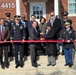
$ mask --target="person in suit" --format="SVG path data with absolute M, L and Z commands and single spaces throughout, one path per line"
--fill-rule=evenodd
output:
M 11 13 L 5 13 L 6 16 L 5 25 L 9 26 L 10 30 L 11 33 L 11 26 L 13 22 L 10 18 L 11 17 Z M 13 44 L 11 42 L 9 45 L 8 54 L 10 61 L 13 61 L 13 55 L 14 57 L 13 50 Z
M 14 19 L 15 19 L 15 23 L 12 25 L 11 32 L 11 41 L 14 40 L 18 40 L 16 41 L 20 40 L 24 41 L 25 39 L 25 31 L 24 27 L 20 22 L 20 16 L 18 15 L 16 15 Z M 16 68 L 20 67 L 18 66 L 23 67 L 24 63 L 23 62 L 23 55 L 24 57 L 23 50 L 23 43 L 14 43 L 15 57 L 15 64 L 16 64 L 15 68 Z M 20 55 L 20 59 L 19 61 L 18 55 L 18 51 Z
M 36 57 L 37 59 L 37 49 L 36 51 L 37 44 L 35 43 L 30 43 L 29 46 L 31 58 L 31 63 L 33 67 L 37 67 L 41 65 L 37 64 Z M 31 27 L 29 31 L 29 40 L 39 40 L 39 34 L 36 28 L 37 26 L 37 21 L 33 21 Z
M 26 17 L 23 13 L 21 16 L 21 22 L 24 27 L 26 34 L 26 39 L 24 40 L 28 40 L 29 35 L 28 30 L 28 20 L 27 22 Z M 27 54 L 28 56 L 28 43 L 24 43 L 24 59 L 25 61 Z
M 60 36 L 61 24 L 61 20 L 55 16 L 54 12 L 52 11 L 50 14 L 49 22 L 47 23 L 51 23 L 52 31 L 53 32 L 54 32 L 53 36 L 54 34 L 53 40 L 57 40 Z M 57 53 L 56 51 L 56 55 L 57 57 L 59 53 L 59 49 L 58 51 L 56 46 Z M 57 43 L 53 43 L 56 44 L 57 47 Z
M 35 21 L 36 21 L 36 16 L 35 15 L 31 15 L 31 20 L 29 22 L 28 27 L 28 31 L 29 29 L 32 25 L 32 22 Z M 37 21 L 37 29 L 39 32 L 39 26 Z
M 8 48 L 9 44 L 7 43 L 2 43 L 4 44 L 0 44 L 0 56 L 1 66 L 4 70 L 5 66 L 7 68 L 9 68 L 8 57 Z M 1 18 L 0 21 L 0 41 L 4 41 L 5 42 L 9 40 L 10 38 L 10 28 L 9 27 L 5 25 L 5 21 L 4 18 Z M 4 49 L 4 61 L 3 63 L 3 59 L 2 55 Z

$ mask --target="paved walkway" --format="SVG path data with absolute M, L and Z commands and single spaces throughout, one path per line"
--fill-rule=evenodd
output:
M 58 60 L 55 62 L 57 62 L 56 66 L 52 67 L 52 66 L 47 67 L 47 56 L 40 56 L 38 62 L 38 63 L 42 65 L 37 68 L 32 67 L 31 65 L 30 56 L 27 58 L 27 61 L 25 61 L 25 64 L 23 68 L 20 68 L 20 66 L 17 70 L 15 67 L 14 61 L 10 62 L 10 65 L 8 69 L 1 69 L 0 67 L 0 75 L 76 75 L 76 56 L 75 54 L 74 62 L 74 66 L 71 68 L 67 67 L 69 66 L 65 67 L 64 65 L 65 63 L 64 56 L 59 55 Z

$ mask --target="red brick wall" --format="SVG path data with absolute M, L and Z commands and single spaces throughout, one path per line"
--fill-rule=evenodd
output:
M 20 4 L 21 10 L 21 14 L 25 14 L 26 16 L 26 19 L 30 19 L 29 18 L 27 15 L 29 15 L 29 5 L 27 1 L 28 0 L 21 0 Z M 25 5 L 25 2 L 27 2 L 27 5 Z
M 0 18 L 4 18 L 5 17 L 5 13 L 10 12 L 11 13 L 11 17 L 12 19 L 15 14 L 16 16 L 16 0 L 0 0 Z M 28 2 L 26 6 L 24 3 L 26 3 L 24 2 L 28 0 L 20 0 L 21 13 L 21 14 L 25 14 L 26 15 L 26 19 L 29 19 L 27 15 L 29 15 L 28 11 L 29 13 L 29 7 Z M 8 3 L 12 3 L 13 1 L 15 4 L 15 8 L 6 8 L 6 4 Z M 1 6 L 3 2 L 5 7 L 4 8 L 2 7 Z
M 64 10 L 68 12 L 68 0 L 60 0 L 60 12 L 61 14 Z M 76 28 L 76 16 L 70 16 L 72 17 L 67 16 L 72 20 L 73 24 L 72 24 L 74 28 L 75 30 Z
M 0 17 L 5 17 L 5 13 L 8 12 L 12 13 L 11 14 L 11 18 L 12 17 L 16 14 L 16 8 L 3 8 L 1 7 L 2 3 L 12 3 L 12 2 L 16 3 L 16 0 L 0 0 Z M 26 19 L 28 19 L 29 21 L 30 17 L 29 13 L 30 13 L 28 0 L 21 0 L 20 0 L 21 2 L 20 1 L 21 10 L 21 14 L 25 14 L 26 15 Z M 48 19 L 50 12 L 54 10 L 54 0 L 47 0 L 46 5 L 46 18 L 48 22 Z M 67 11 L 68 11 L 68 0 L 60 0 L 60 6 L 59 4 L 60 12 L 60 16 L 63 16 L 61 15 L 64 10 Z M 76 24 L 76 20 L 75 22 L 76 17 L 75 16 L 73 18 L 73 16 L 68 18 L 72 19 L 74 28 L 75 28 Z M 25 3 L 25 1 L 27 2 L 27 5 L 23 4 Z M 15 7 L 16 7 L 16 6 L 15 5 Z
M 47 0 L 46 5 L 46 19 L 48 22 L 48 18 L 51 11 L 54 11 L 54 0 Z
M 10 12 L 12 17 L 13 16 L 17 13 L 14 12 L 16 12 L 16 8 L 11 8 L 13 7 L 9 8 L 6 7 L 7 3 L 12 3 L 12 2 L 16 3 L 15 0 L 0 0 L 0 17 L 3 17 L 1 18 L 5 17 L 5 13 Z M 1 6 L 3 2 L 4 4 L 4 8 L 2 7 Z

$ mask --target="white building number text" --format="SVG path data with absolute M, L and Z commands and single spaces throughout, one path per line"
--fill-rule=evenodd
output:
M 1 4 L 1 8 L 15 8 L 15 3 L 14 2 L 12 3 L 3 3 Z

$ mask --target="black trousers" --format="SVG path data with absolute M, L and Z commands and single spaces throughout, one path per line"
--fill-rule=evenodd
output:
M 33 65 L 37 63 L 36 60 L 37 55 L 36 44 L 30 44 L 29 48 L 30 48 L 31 61 L 32 66 Z
M 9 52 L 9 57 L 13 57 L 14 56 L 13 53 L 12 43 L 9 43 L 9 50 L 8 54 Z
M 28 43 L 24 43 L 23 45 L 24 51 L 24 56 L 28 56 Z
M 0 47 L 0 61 L 3 61 L 3 49 L 4 51 L 4 64 L 7 65 L 8 63 L 8 48 L 9 44 L 7 43 L 3 44 L 1 44 Z
M 21 64 L 22 66 L 23 62 L 23 55 L 24 57 L 23 48 L 23 44 L 21 43 L 16 43 L 14 44 L 14 48 L 15 52 L 14 50 L 15 54 L 15 62 L 16 66 L 17 64 Z M 18 52 L 20 56 L 18 59 Z M 20 57 L 20 61 L 19 59 Z

